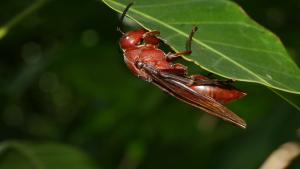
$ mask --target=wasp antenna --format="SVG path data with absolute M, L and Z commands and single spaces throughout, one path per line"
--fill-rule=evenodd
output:
M 129 9 L 134 3 L 132 2 L 128 4 L 124 10 L 120 18 L 119 25 L 117 28 L 117 32 L 118 31 L 123 34 L 124 34 L 124 33 L 121 28 L 122 28 L 123 24 L 123 21 L 125 17 L 127 12 Z
M 191 51 L 191 47 L 192 39 L 194 35 L 194 33 L 199 29 L 197 28 L 199 27 L 195 26 L 193 27 L 188 39 L 187 38 L 186 47 L 186 51 Z

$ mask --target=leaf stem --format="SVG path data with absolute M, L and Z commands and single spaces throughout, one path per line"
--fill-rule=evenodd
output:
M 18 14 L 5 24 L 3 25 L 5 26 L 0 27 L 0 40 L 8 33 L 10 29 L 11 29 L 19 23 L 25 18 L 33 13 L 42 7 L 47 1 L 48 0 L 36 0 L 36 2 L 31 5 Z

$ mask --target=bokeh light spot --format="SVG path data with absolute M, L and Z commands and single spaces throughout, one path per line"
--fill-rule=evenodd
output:
M 7 125 L 12 126 L 18 126 L 22 124 L 24 120 L 24 117 L 22 109 L 17 105 L 13 104 L 14 105 L 10 105 L 6 107 L 2 115 L 3 120 Z
M 47 93 L 55 92 L 57 89 L 59 85 L 59 81 L 57 75 L 54 73 L 51 72 L 47 72 L 43 74 L 39 80 L 39 88 L 43 91 Z
M 38 62 L 42 55 L 42 51 L 41 47 L 38 43 L 34 42 L 29 42 L 25 44 L 24 44 L 22 48 L 21 55 L 25 62 L 25 63 L 30 64 L 34 64 Z
M 88 47 L 91 47 L 97 45 L 97 44 L 99 40 L 99 36 L 98 32 L 97 32 L 94 30 L 91 29 L 83 31 L 81 38 L 81 40 L 83 44 L 84 45 Z

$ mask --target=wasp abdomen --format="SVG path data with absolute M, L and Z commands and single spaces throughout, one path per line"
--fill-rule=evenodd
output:
M 197 92 L 197 93 L 208 96 L 223 104 L 226 103 L 236 100 L 246 95 L 246 93 L 245 93 L 233 88 L 229 88 L 218 86 L 205 85 L 202 85 L 198 86 L 192 86 L 191 88 Z

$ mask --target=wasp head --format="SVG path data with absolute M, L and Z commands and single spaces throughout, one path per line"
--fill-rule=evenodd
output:
M 130 31 L 123 34 L 121 38 L 119 43 L 121 48 L 124 50 L 131 48 L 136 47 L 136 46 L 141 44 L 143 40 L 144 36 L 144 35 L 147 31 L 144 29 L 137 29 L 139 30 Z

